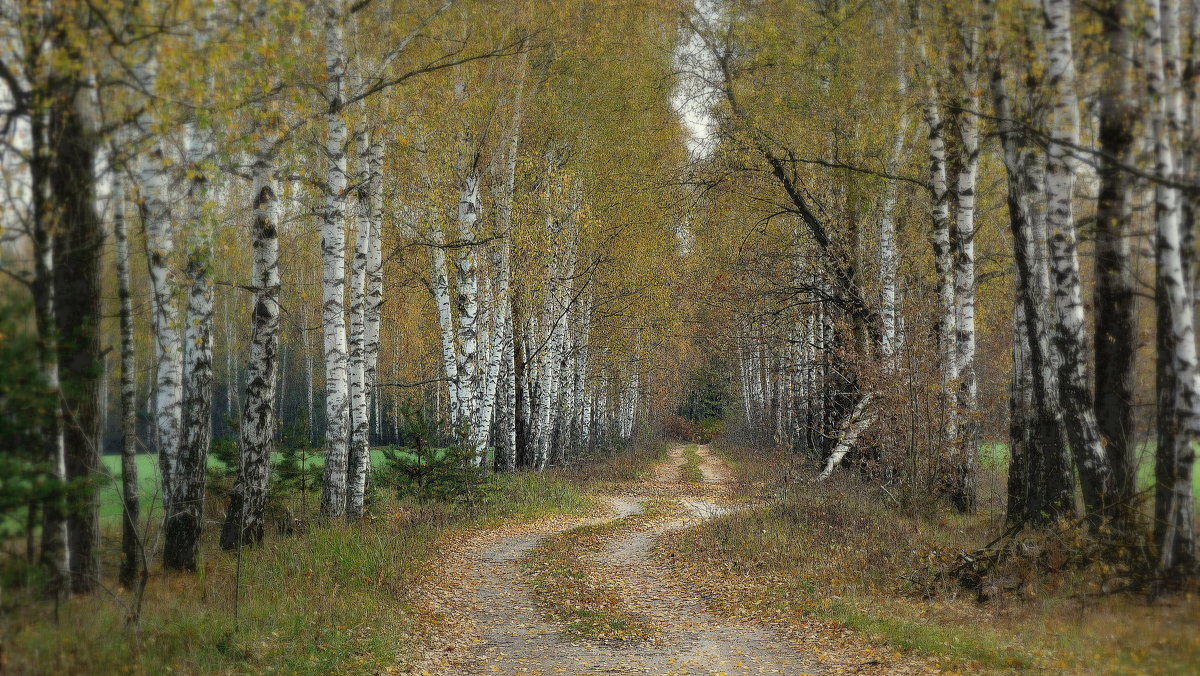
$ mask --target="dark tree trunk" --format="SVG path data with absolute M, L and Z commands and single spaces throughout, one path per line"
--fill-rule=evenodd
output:
M 1103 0 L 1098 9 L 1108 47 L 1106 70 L 1099 95 L 1100 103 L 1099 141 L 1102 151 L 1099 169 L 1100 183 L 1096 217 L 1095 360 L 1096 365 L 1095 410 L 1112 474 L 1111 488 L 1114 504 L 1109 507 L 1118 524 L 1125 524 L 1135 511 L 1132 506 L 1136 493 L 1136 466 L 1133 413 L 1135 376 L 1136 330 L 1134 281 L 1130 257 L 1132 181 L 1121 169 L 1121 164 L 1132 164 L 1135 115 L 1131 77 L 1133 56 L 1129 31 L 1132 23 L 1131 10 L 1126 0 Z
M 142 559 L 141 543 L 137 529 L 140 511 L 138 477 L 136 458 L 137 426 L 134 329 L 129 257 L 129 246 L 124 215 L 124 190 L 120 173 L 122 168 L 117 168 L 113 184 L 114 214 L 114 235 L 116 239 L 119 307 L 121 376 L 120 381 L 121 415 L 122 517 L 122 553 L 118 580 L 123 585 L 130 588 L 136 580 Z
M 49 137 L 54 154 L 49 178 L 59 229 L 54 249 L 54 299 L 59 331 L 58 346 L 64 420 L 64 436 L 67 480 L 78 483 L 68 516 L 68 536 L 73 590 L 86 593 L 97 587 L 99 571 L 99 487 L 93 480 L 100 462 L 99 391 L 102 370 L 100 356 L 100 258 L 105 237 L 95 205 L 95 174 L 96 142 L 78 105 L 85 93 L 64 91 L 52 106 Z

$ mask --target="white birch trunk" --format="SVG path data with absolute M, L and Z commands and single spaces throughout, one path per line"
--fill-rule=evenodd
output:
M 949 190 L 944 133 L 944 122 L 941 114 L 936 85 L 930 84 L 924 108 L 924 117 L 929 128 L 928 147 L 932 201 L 932 231 L 930 240 L 933 248 L 939 303 L 939 319 L 937 327 L 938 362 L 942 377 L 942 400 L 946 415 L 945 435 L 948 446 L 954 449 L 956 445 L 957 423 L 952 388 L 958 379 L 956 337 L 956 311 L 953 254 L 951 244 Z
M 485 424 L 480 418 L 481 410 L 482 381 L 478 357 L 479 317 L 479 288 L 475 246 L 464 246 L 459 248 L 455 257 L 458 358 L 458 375 L 460 383 L 459 420 L 458 425 L 466 435 L 465 442 L 469 444 L 478 464 L 483 464 L 486 449 L 481 446 L 479 428 Z M 474 239 L 480 211 L 479 174 L 472 168 L 464 180 L 460 190 L 457 212 L 458 236 L 464 242 Z
M 1060 360 L 1060 393 L 1070 445 L 1080 474 L 1085 503 L 1089 512 L 1098 516 L 1108 489 L 1107 461 L 1092 406 L 1086 359 L 1087 352 L 1085 322 L 1073 210 L 1075 174 L 1071 154 L 1078 141 L 1078 99 L 1076 94 L 1071 31 L 1071 0 L 1044 0 L 1048 62 L 1047 81 L 1053 89 L 1053 107 L 1046 179 L 1047 209 L 1046 223 L 1048 230 L 1054 301 L 1058 319 L 1058 331 L 1055 342 Z
M 837 437 L 838 441 L 827 460 L 824 468 L 818 476 L 818 480 L 826 480 L 857 442 L 858 438 L 874 423 L 877 417 L 877 412 L 870 406 L 874 394 L 866 393 L 859 400 L 853 412 L 842 421 Z
M 323 270 L 323 325 L 326 374 L 326 438 L 321 512 L 327 516 L 340 518 L 345 513 L 347 493 L 347 472 L 349 433 L 349 366 L 344 304 L 346 235 L 345 216 L 348 183 L 346 153 L 347 130 L 344 109 L 347 88 L 344 19 L 344 1 L 326 0 L 326 15 L 324 20 L 327 112 L 326 117 L 327 131 L 324 150 L 327 164 L 325 204 L 321 227 Z
M 887 370 L 895 370 L 895 357 L 897 350 L 897 277 L 899 262 L 896 239 L 896 226 L 894 214 L 898 191 L 897 181 L 889 180 L 885 186 L 880 229 L 881 339 L 880 348 Z M 887 171 L 894 174 L 903 158 L 909 117 L 905 111 L 901 116 L 887 165 Z M 903 102 L 907 91 L 907 79 L 905 75 L 903 55 L 901 53 L 898 80 L 898 96 Z
M 448 391 L 449 419 L 452 426 L 457 427 L 460 422 L 460 382 L 455 340 L 445 249 L 438 245 L 445 244 L 440 226 L 434 220 L 434 236 L 435 244 L 431 252 L 432 277 L 431 288 L 437 308 L 443 366 Z
M 245 402 L 239 427 L 240 455 L 238 471 L 221 537 L 221 547 L 227 550 L 260 543 L 264 537 L 266 505 L 276 426 L 275 394 L 278 381 L 278 352 L 280 332 L 280 288 L 278 227 L 280 207 L 277 187 L 272 176 L 273 164 L 269 150 L 264 148 L 256 158 L 252 167 L 253 181 L 252 187 L 254 215 L 253 266 L 254 305 L 252 311 L 252 329 Z
M 956 225 L 954 259 L 954 293 L 956 305 L 956 372 L 958 376 L 957 413 L 959 420 L 957 457 L 954 464 L 950 498 L 961 511 L 973 511 L 975 502 L 975 467 L 978 439 L 977 387 L 975 361 L 976 346 L 975 327 L 975 270 L 974 249 L 977 181 L 980 149 L 978 117 L 973 113 L 979 109 L 977 57 L 977 32 L 972 26 L 961 31 L 964 46 L 962 68 L 963 106 L 967 112 L 959 114 L 960 157 L 956 196 Z
M 213 231 L 214 226 L 209 213 L 209 155 L 211 151 L 209 136 L 194 119 L 185 126 L 186 157 L 189 177 L 185 202 L 187 222 L 185 281 L 187 288 L 187 311 L 184 331 L 182 435 L 171 505 L 166 512 L 164 566 L 177 570 L 195 570 L 198 563 L 200 537 L 204 523 L 203 512 L 207 467 L 207 456 L 211 439 L 213 332 L 213 282 L 211 278 Z
M 379 393 L 376 389 L 381 328 L 384 285 L 382 226 L 384 209 L 383 180 L 384 146 L 380 140 L 372 139 L 369 152 L 370 181 L 370 239 L 367 264 L 364 352 L 365 386 L 366 396 L 376 401 L 376 427 L 381 430 L 381 410 Z M 363 472 L 363 480 L 369 483 L 372 470 L 369 453 Z
M 1157 569 L 1164 578 L 1172 578 L 1195 568 L 1194 508 L 1192 478 L 1195 451 L 1193 443 L 1200 438 L 1200 392 L 1197 388 L 1197 361 L 1194 326 L 1194 310 L 1185 270 L 1192 254 L 1185 250 L 1183 231 L 1183 203 L 1179 189 L 1160 184 L 1155 186 L 1156 254 L 1156 300 L 1158 308 L 1158 427 L 1155 472 L 1156 479 L 1154 536 L 1157 547 Z M 1176 148 L 1184 119 L 1178 31 L 1179 13 L 1175 0 L 1152 0 L 1146 24 L 1149 44 L 1147 62 L 1156 173 L 1171 181 L 1182 177 Z
M 348 456 L 346 516 L 356 520 L 363 516 L 366 482 L 366 468 L 369 463 L 369 394 L 367 389 L 365 348 L 366 332 L 366 287 L 368 260 L 372 237 L 370 192 L 371 188 L 370 149 L 367 130 L 363 129 L 354 134 L 359 153 L 356 198 L 356 237 L 350 272 L 350 328 L 349 332 L 350 392 L 350 418 L 351 424 Z

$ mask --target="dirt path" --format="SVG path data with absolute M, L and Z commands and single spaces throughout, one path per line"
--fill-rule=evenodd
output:
M 629 486 L 628 495 L 611 496 L 611 513 L 580 519 L 549 520 L 510 526 L 478 535 L 451 552 L 438 568 L 461 572 L 431 600 L 458 634 L 448 637 L 423 668 L 431 673 L 537 675 L 556 674 L 798 674 L 822 672 L 821 662 L 804 647 L 767 628 L 718 616 L 707 611 L 701 598 L 676 582 L 650 554 L 659 534 L 692 525 L 730 510 L 726 500 L 731 471 L 703 445 L 698 449 L 703 484 L 682 482 L 680 469 L 685 461 L 683 446 L 671 449 L 669 461 L 655 467 L 651 479 Z M 561 628 L 544 620 L 525 584 L 520 560 L 545 537 L 584 523 L 600 523 L 624 518 L 641 511 L 649 495 L 675 497 L 683 509 L 683 516 L 628 531 L 618 529 L 600 552 L 589 556 L 600 572 L 619 586 L 626 607 L 652 624 L 660 632 L 655 639 L 636 641 L 583 640 L 563 634 Z

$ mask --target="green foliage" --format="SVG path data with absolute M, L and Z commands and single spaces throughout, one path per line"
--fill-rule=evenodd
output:
M 734 401 L 729 374 L 732 373 L 732 366 L 716 350 L 709 350 L 706 362 L 689 375 L 683 400 L 678 407 L 678 415 L 692 422 L 699 422 L 722 419 Z
M 399 497 L 414 497 L 422 501 L 434 500 L 448 502 L 475 500 L 486 476 L 484 470 L 475 464 L 473 451 L 460 443 L 444 448 L 433 448 L 427 441 L 437 433 L 438 425 L 427 417 L 422 407 L 412 402 L 402 405 L 402 435 L 413 445 L 405 448 L 384 450 L 385 462 L 381 480 L 394 486 Z M 456 434 L 454 438 L 463 438 L 464 434 Z
M 281 439 L 273 465 L 272 484 L 272 493 L 299 493 L 305 496 L 320 485 L 323 464 L 317 461 L 322 455 L 310 446 L 307 431 L 308 427 L 306 417 L 302 413 L 282 428 Z
M 0 520 L 0 535 L 11 537 L 24 531 L 25 523 L 14 514 L 32 503 L 60 495 L 64 488 L 61 482 L 54 479 L 45 460 L 46 435 L 53 422 L 54 393 L 45 380 L 37 355 L 41 348 L 38 339 L 20 319 L 29 310 L 27 302 L 9 301 L 0 306 Z

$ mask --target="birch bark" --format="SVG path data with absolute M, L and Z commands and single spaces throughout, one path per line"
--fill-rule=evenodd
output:
M 1155 186 L 1157 345 L 1157 427 L 1155 513 L 1154 531 L 1158 572 L 1169 581 L 1191 571 L 1195 564 L 1194 506 L 1192 494 L 1192 475 L 1195 452 L 1193 444 L 1200 436 L 1200 393 L 1197 389 L 1197 362 L 1192 301 L 1185 273 L 1185 261 L 1192 253 L 1184 251 L 1180 190 L 1160 183 Z M 1148 42 L 1147 67 L 1148 89 L 1152 99 L 1151 126 L 1154 136 L 1155 170 L 1158 175 L 1172 180 L 1179 177 L 1175 146 L 1183 119 L 1178 31 L 1179 13 L 1175 0 L 1156 0 L 1150 3 L 1146 24 Z
M 956 314 L 954 256 L 952 251 L 949 189 L 944 132 L 944 121 L 941 114 L 938 90 L 930 75 L 927 96 L 922 112 L 929 130 L 927 150 L 930 170 L 932 229 L 930 239 L 934 256 L 940 312 L 936 331 L 939 367 L 942 375 L 942 405 L 946 413 L 945 444 L 957 453 L 958 418 L 952 389 L 959 378 L 956 333 Z
M 204 523 L 203 513 L 208 455 L 212 428 L 213 286 L 211 278 L 213 224 L 209 213 L 209 157 L 211 150 L 208 133 L 193 118 L 185 127 L 189 181 L 185 202 L 187 223 L 185 282 L 187 286 L 187 311 L 184 333 L 182 438 L 172 508 L 166 512 L 164 564 L 168 569 L 193 571 L 197 568 L 200 538 Z
M 348 457 L 346 516 L 352 519 L 362 518 L 364 508 L 367 467 L 369 463 L 369 394 L 366 384 L 366 357 L 365 352 L 367 301 L 366 294 L 368 259 L 373 237 L 371 219 L 371 196 L 373 179 L 371 175 L 369 133 L 364 127 L 355 133 L 355 144 L 359 152 L 356 182 L 356 236 L 350 271 L 350 295 L 349 364 L 350 419 L 351 423 Z
M 954 287 L 956 323 L 956 372 L 958 376 L 957 413 L 959 418 L 958 443 L 950 488 L 951 501 L 960 512 L 974 511 L 976 496 L 975 464 L 978 451 L 979 426 L 977 404 L 975 313 L 975 270 L 974 249 L 977 181 L 979 161 L 979 123 L 974 111 L 979 109 L 977 54 L 977 30 L 973 27 L 963 27 L 960 31 L 964 47 L 961 64 L 962 107 L 966 112 L 959 115 L 960 156 L 956 195 L 956 230 L 954 240 Z
M 278 190 L 273 177 L 274 165 L 271 150 L 264 146 L 257 156 L 252 167 L 254 220 L 253 225 L 253 267 L 254 303 L 252 313 L 252 330 L 246 391 L 240 426 L 240 456 L 238 472 L 221 536 L 221 547 L 227 550 L 260 543 L 264 535 L 266 502 L 269 485 L 271 456 L 275 446 L 276 419 L 275 398 L 278 379 L 278 352 L 280 333 L 280 288 L 278 228 L 280 211 Z
M 326 0 L 324 24 L 326 59 L 327 132 L 324 149 L 327 165 L 325 204 L 321 227 L 323 270 L 323 324 L 326 373 L 326 437 L 321 512 L 327 516 L 340 517 L 345 514 L 347 491 L 347 470 L 349 435 L 349 371 L 345 313 L 344 309 L 346 236 L 345 215 L 348 183 L 346 153 L 347 127 L 344 112 L 347 90 L 344 24 L 344 0 Z
M 1074 515 L 1075 477 L 1066 450 L 1068 444 L 1063 430 L 1057 374 L 1050 338 L 1052 317 L 1049 305 L 1049 281 L 1044 252 L 1045 228 L 1041 216 L 1044 212 L 1044 185 L 1039 157 L 1030 147 L 1026 136 L 1018 129 L 996 36 L 994 0 L 988 0 L 988 6 L 982 15 L 989 23 L 987 34 L 992 99 L 999 125 L 1008 185 L 1007 199 L 1017 275 L 1017 301 L 1028 346 L 1028 371 L 1033 400 L 1033 428 L 1022 435 L 1029 440 L 1023 472 L 1010 473 L 1009 494 L 1026 495 L 1025 500 L 1009 500 L 1008 523 L 1039 522 Z
M 1072 148 L 1078 143 L 1079 116 L 1071 31 L 1071 0 L 1044 0 L 1043 7 L 1046 22 L 1047 78 L 1053 96 L 1046 180 L 1047 222 L 1054 300 L 1058 321 L 1054 340 L 1060 361 L 1059 382 L 1065 425 L 1080 476 L 1086 509 L 1092 518 L 1100 518 L 1108 502 L 1109 470 L 1092 403 L 1086 359 L 1086 334 L 1073 207 L 1075 176 Z

